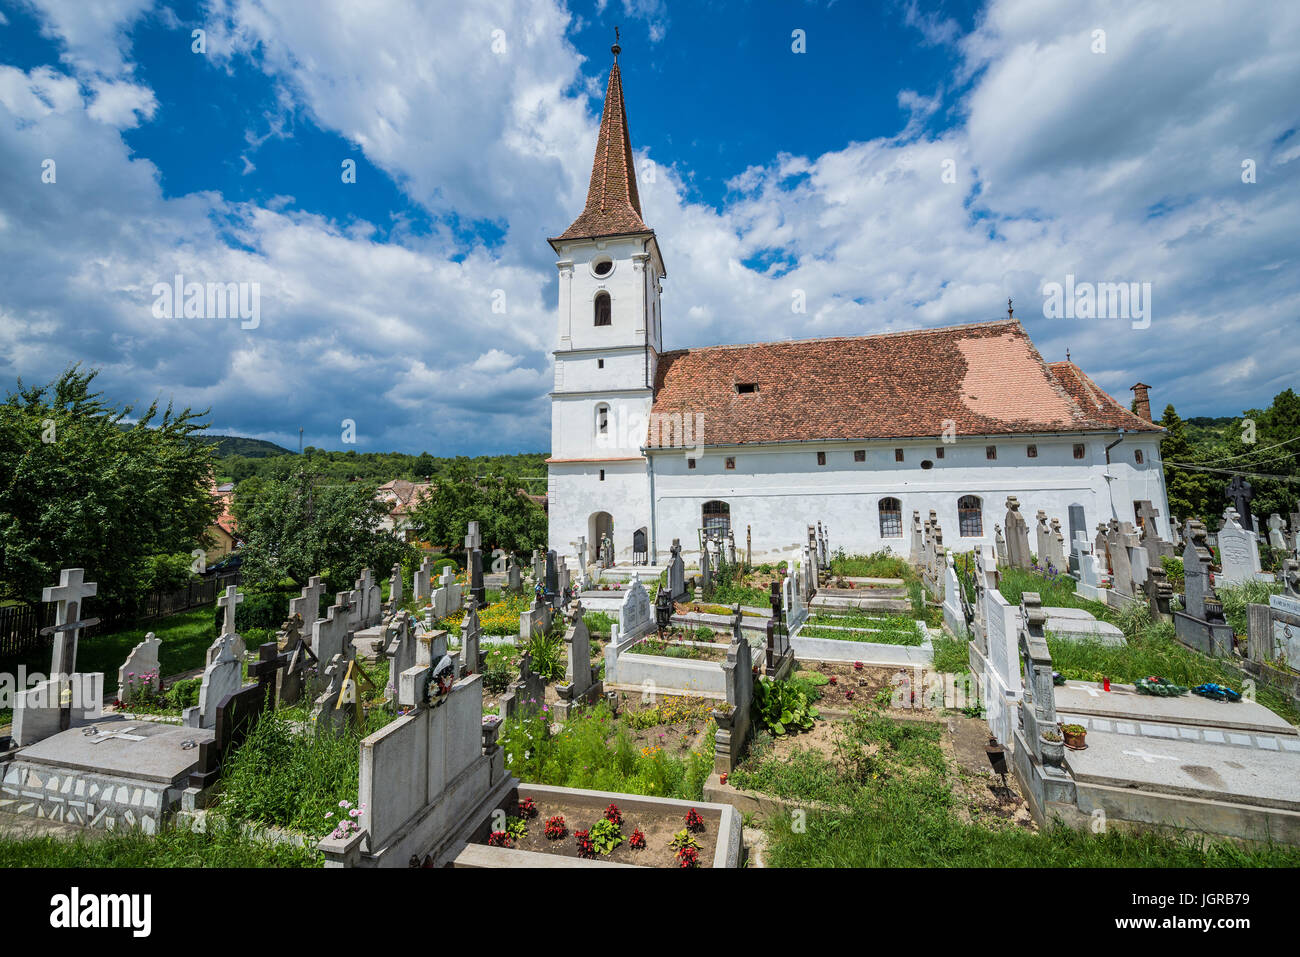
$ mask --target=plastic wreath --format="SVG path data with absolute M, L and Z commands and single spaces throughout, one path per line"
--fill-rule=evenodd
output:
M 1149 676 L 1135 681 L 1135 686 L 1138 692 L 1154 696 L 1167 697 L 1176 697 L 1187 693 L 1188 688 L 1177 685 L 1159 676 Z
M 1232 689 L 1213 682 L 1206 682 L 1191 689 L 1194 694 L 1214 700 L 1240 702 L 1242 695 Z

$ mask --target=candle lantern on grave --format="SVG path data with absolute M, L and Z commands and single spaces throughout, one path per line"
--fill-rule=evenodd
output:
M 655 613 L 659 636 L 662 640 L 665 629 L 669 627 L 673 611 L 673 604 L 671 596 L 666 588 L 661 588 L 656 596 Z

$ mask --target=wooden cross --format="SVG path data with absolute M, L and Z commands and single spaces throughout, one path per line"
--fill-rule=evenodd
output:
M 268 642 L 259 646 L 259 656 L 256 662 L 249 665 L 247 669 L 249 677 L 256 680 L 258 687 L 263 691 L 263 697 L 268 690 L 274 692 L 278 673 L 285 665 L 291 652 L 279 653 L 275 642 Z
M 223 595 L 217 599 L 217 605 L 225 610 L 223 634 L 236 634 L 235 620 L 237 604 L 244 601 L 245 596 L 238 593 L 237 587 L 232 585 L 227 587 Z
M 42 591 L 42 602 L 57 604 L 55 625 L 42 630 L 41 634 L 55 634 L 51 672 L 52 676 L 69 675 L 75 672 L 76 655 L 79 633 L 82 628 L 97 623 L 99 619 L 79 621 L 80 604 L 84 598 L 96 596 L 98 583 L 84 582 L 85 569 L 62 569 L 58 585 L 45 587 Z

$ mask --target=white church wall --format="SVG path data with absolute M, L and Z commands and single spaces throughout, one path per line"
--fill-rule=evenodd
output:
M 558 322 L 558 351 L 581 349 L 644 345 L 647 318 L 651 310 L 647 303 L 647 294 L 652 292 L 657 300 L 658 275 L 662 274 L 653 254 L 647 252 L 647 239 L 643 237 L 578 242 L 566 244 L 564 251 L 568 258 L 559 261 L 560 283 Z M 612 310 L 612 323 L 606 326 L 594 326 L 594 305 L 596 294 L 602 291 L 610 294 Z M 604 259 L 612 260 L 612 269 L 603 276 L 596 276 L 592 266 Z M 656 276 L 653 288 L 647 278 L 646 267 Z
M 594 554 L 596 543 L 591 536 L 590 519 L 595 512 L 608 512 L 612 519 L 616 561 L 629 563 L 632 559 L 632 539 L 634 531 L 644 527 L 649 534 L 649 504 L 648 483 L 644 461 L 621 462 L 611 461 L 604 463 L 552 463 L 549 467 L 548 498 L 548 544 L 560 554 L 573 555 L 573 547 L 580 536 L 586 538 Z M 599 478 L 602 467 L 605 473 L 604 482 Z

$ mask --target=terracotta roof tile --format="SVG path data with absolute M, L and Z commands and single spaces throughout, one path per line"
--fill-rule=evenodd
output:
M 555 241 L 634 233 L 652 232 L 642 218 L 618 63 L 616 59 L 611 69 L 605 99 L 601 125 L 593 165 L 586 205 L 582 213 Z
M 1099 387 L 1076 364 L 1067 361 L 1051 363 L 1049 369 L 1083 411 L 1091 417 L 1106 423 L 1112 428 L 1123 428 L 1133 431 L 1162 431 L 1162 427 L 1136 415 Z
M 953 420 L 958 435 L 989 435 L 1112 430 L 1116 428 L 1159 430 L 1126 411 L 1073 366 L 1062 382 L 1040 356 L 1019 321 L 1009 320 L 870 336 L 711 347 L 664 353 L 659 362 L 653 412 L 703 414 L 703 445 L 723 445 L 841 439 L 870 439 L 941 436 L 946 420 Z M 754 384 L 756 392 L 739 393 L 737 384 Z

